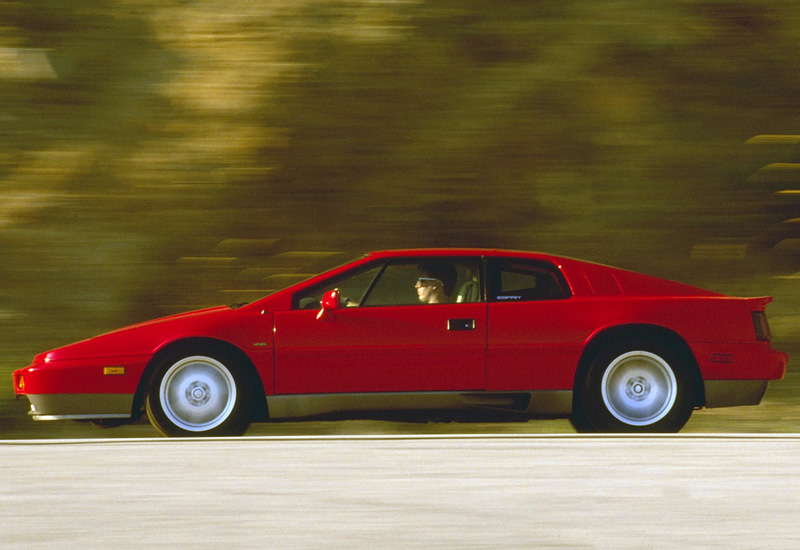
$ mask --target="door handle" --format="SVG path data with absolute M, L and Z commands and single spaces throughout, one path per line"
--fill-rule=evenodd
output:
M 447 326 L 448 331 L 466 331 L 475 329 L 475 319 L 448 319 Z

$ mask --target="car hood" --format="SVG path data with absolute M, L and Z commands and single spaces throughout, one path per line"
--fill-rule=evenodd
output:
M 46 361 L 71 360 L 88 358 L 151 355 L 167 341 L 180 337 L 201 336 L 207 334 L 209 327 L 223 323 L 235 310 L 227 306 L 219 306 L 165 317 L 128 326 L 40 354 L 35 357 L 34 363 L 42 363 Z

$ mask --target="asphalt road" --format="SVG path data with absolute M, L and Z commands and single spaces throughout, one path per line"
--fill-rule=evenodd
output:
M 747 548 L 793 549 L 800 547 L 800 436 L 656 436 L 652 437 L 510 436 L 304 437 L 174 440 L 164 439 L 0 442 L 0 545 L 1 549 L 56 548 L 192 548 L 196 549 L 267 548 L 467 548 L 540 549 Z

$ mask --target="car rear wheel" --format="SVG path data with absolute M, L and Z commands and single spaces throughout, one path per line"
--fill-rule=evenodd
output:
M 246 376 L 241 366 L 225 354 L 208 350 L 203 353 L 182 353 L 171 355 L 159 363 L 150 382 L 146 397 L 146 409 L 149 420 L 156 430 L 165 436 L 215 436 L 240 435 L 245 431 L 249 423 L 252 399 L 249 390 L 244 383 Z
M 606 349 L 595 358 L 587 372 L 582 386 L 578 388 L 574 425 L 581 431 L 620 432 L 677 432 L 686 424 L 693 409 L 692 388 L 689 370 L 680 356 L 664 346 L 654 342 L 643 341 L 629 344 L 617 344 Z

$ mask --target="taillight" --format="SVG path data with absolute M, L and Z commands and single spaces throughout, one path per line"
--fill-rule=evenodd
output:
M 771 339 L 771 334 L 765 311 L 751 311 L 757 341 L 764 341 L 769 342 Z

